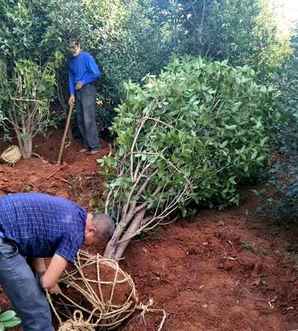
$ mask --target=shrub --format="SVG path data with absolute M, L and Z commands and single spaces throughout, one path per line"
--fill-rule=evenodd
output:
M 22 155 L 25 159 L 30 158 L 32 153 L 32 138 L 38 133 L 42 132 L 49 122 L 49 104 L 54 92 L 55 80 L 55 73 L 51 65 L 48 65 L 43 68 L 29 60 L 21 60 L 16 63 L 11 79 L 6 72 L 2 72 L 0 89 L 2 101 L 6 108 L 2 110 L 5 115 L 6 123 L 9 123 L 14 130 L 17 138 Z
M 260 168 L 265 167 L 268 154 L 268 133 L 265 123 L 272 118 L 274 95 L 274 89 L 256 84 L 254 72 L 249 68 L 232 68 L 224 62 L 208 62 L 201 58 L 194 59 L 174 60 L 158 78 L 148 76 L 143 88 L 136 84 L 131 83 L 127 84 L 127 99 L 118 109 L 113 129 L 117 136 L 115 156 L 107 157 L 102 161 L 107 178 L 108 192 L 105 211 L 112 213 L 117 220 L 118 226 L 106 250 L 106 255 L 116 258 L 120 258 L 128 242 L 132 237 L 162 221 L 178 209 L 185 215 L 188 211 L 189 204 L 193 201 L 200 205 L 213 203 L 220 204 L 238 204 L 237 184 L 255 176 Z

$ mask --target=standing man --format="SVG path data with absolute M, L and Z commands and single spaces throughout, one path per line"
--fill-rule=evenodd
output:
M 96 154 L 99 149 L 99 139 L 96 124 L 96 89 L 94 85 L 95 81 L 99 79 L 101 75 L 101 73 L 93 57 L 88 53 L 81 50 L 79 39 L 72 39 L 69 46 L 72 56 L 69 62 L 69 90 L 70 96 L 69 101 L 69 105 L 73 105 L 76 101 L 77 119 L 77 124 L 82 137 L 82 142 L 84 147 L 80 152 L 86 152 L 89 154 Z
M 49 306 L 43 291 L 45 289 L 55 293 L 59 289 L 57 285 L 60 276 L 67 266 L 68 262 L 73 263 L 79 249 L 84 243 L 87 247 L 94 244 L 103 246 L 111 236 L 114 230 L 114 224 L 110 217 L 104 214 L 91 214 L 73 202 L 63 198 L 39 193 L 17 193 L 0 197 L 0 283 L 22 322 L 23 331 L 54 331 L 52 324 L 51 314 Z M 48 267 L 44 261 L 44 257 L 52 257 Z M 32 261 L 31 268 L 28 263 L 27 258 Z M 40 276 L 35 278 L 35 273 Z

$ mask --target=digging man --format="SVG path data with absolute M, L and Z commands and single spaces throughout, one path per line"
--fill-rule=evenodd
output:
M 76 112 L 77 124 L 82 138 L 82 142 L 84 147 L 80 152 L 86 152 L 90 154 L 97 154 L 99 147 L 99 141 L 96 123 L 96 89 L 94 85 L 95 81 L 99 79 L 101 75 L 101 73 L 93 57 L 88 53 L 81 50 L 79 39 L 74 39 L 70 41 L 69 47 L 73 56 L 71 58 L 69 62 L 69 90 L 70 96 L 69 101 L 69 105 L 76 103 Z
M 0 197 L 0 283 L 18 315 L 22 320 L 23 331 L 53 331 L 50 309 L 43 290 L 48 290 L 55 293 L 59 288 L 57 284 L 60 276 L 66 268 L 68 262 L 73 263 L 79 249 L 83 244 L 90 246 L 95 244 L 104 245 L 111 236 L 114 230 L 114 224 L 110 217 L 104 214 L 91 214 L 70 200 L 41 193 L 17 193 Z M 44 259 L 45 257 L 52 257 L 47 268 Z M 32 260 L 31 268 L 26 259 Z

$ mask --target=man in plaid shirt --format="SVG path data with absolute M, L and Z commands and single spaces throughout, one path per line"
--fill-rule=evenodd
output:
M 23 331 L 53 331 L 50 309 L 43 291 L 44 288 L 54 293 L 58 288 L 57 283 L 68 262 L 73 263 L 79 248 L 84 244 L 88 246 L 98 243 L 105 244 L 115 230 L 111 218 L 104 214 L 91 214 L 73 202 L 63 198 L 40 193 L 17 193 L 0 197 L 0 283 L 22 321 Z M 44 257 L 52 257 L 47 269 L 44 261 Z M 32 268 L 30 267 L 26 258 L 32 259 Z M 35 271 L 39 277 L 35 278 Z

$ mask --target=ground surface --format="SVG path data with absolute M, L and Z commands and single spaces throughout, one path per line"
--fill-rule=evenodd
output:
M 121 262 L 122 267 L 134 278 L 141 302 L 146 304 L 151 297 L 154 301 L 154 308 L 165 309 L 168 315 L 163 330 L 174 331 L 237 331 L 293 331 L 298 329 L 298 258 L 297 229 L 274 224 L 270 219 L 257 217 L 254 212 L 258 202 L 250 190 L 244 189 L 242 195 L 241 207 L 222 211 L 202 211 L 193 219 L 180 221 L 158 230 L 142 240 L 136 240 L 128 249 L 125 260 Z M 106 143 L 97 156 L 87 156 L 78 152 L 81 147 L 75 142 L 65 151 L 65 164 L 58 168 L 55 163 L 61 133 L 38 139 L 36 151 L 41 157 L 26 161 L 22 160 L 14 167 L 0 164 L 0 194 L 24 191 L 37 191 L 60 195 L 74 199 L 85 207 L 93 207 L 99 203 L 103 185 L 101 177 L 97 175 L 99 170 L 95 160 L 110 151 Z M 137 316 L 125 326 L 121 327 L 122 331 L 135 331 L 156 330 L 162 314 L 146 313 L 146 324 Z M 2 309 L 8 308 L 8 302 L 4 295 L 0 293 L 0 305 Z M 6 146 L 2 145 L 0 151 Z

